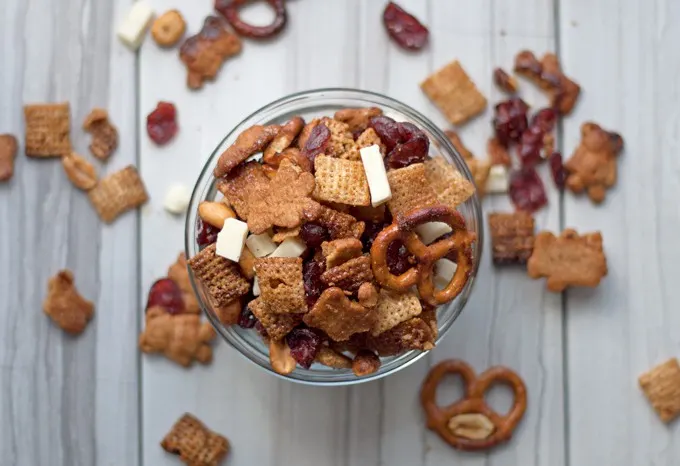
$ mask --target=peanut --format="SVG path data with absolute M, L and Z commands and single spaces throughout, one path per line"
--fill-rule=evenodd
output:
M 242 273 L 248 280 L 252 280 L 255 277 L 254 266 L 255 257 L 247 246 L 244 246 L 239 261 L 239 265 Z
M 355 375 L 358 377 L 366 376 L 376 372 L 381 367 L 381 362 L 378 356 L 374 353 L 368 350 L 360 350 L 356 355 L 352 363 L 352 369 Z
M 488 438 L 493 432 L 495 430 L 495 426 L 489 418 L 482 414 L 476 413 L 467 413 L 454 416 L 449 420 L 448 425 L 449 430 L 455 435 L 469 439 L 476 440 L 480 440 Z
M 67 176 L 72 183 L 81 190 L 89 190 L 95 187 L 97 183 L 97 174 L 94 166 L 76 153 L 73 152 L 62 157 L 62 163 Z
M 272 367 L 278 374 L 285 375 L 290 374 L 296 368 L 296 361 L 292 356 L 289 347 L 285 341 L 283 340 L 276 341 L 272 340 L 269 345 L 270 357 L 270 362 Z
M 221 202 L 204 201 L 200 203 L 198 209 L 199 217 L 205 222 L 217 228 L 222 228 L 226 219 L 229 218 L 237 218 L 233 210 L 225 204 Z

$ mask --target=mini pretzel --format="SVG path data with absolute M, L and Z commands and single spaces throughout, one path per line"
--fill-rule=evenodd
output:
M 271 37 L 281 31 L 285 25 L 287 20 L 287 14 L 285 4 L 285 0 L 266 0 L 269 5 L 274 9 L 275 17 L 271 24 L 264 26 L 256 26 L 246 23 L 241 19 L 239 10 L 248 0 L 215 0 L 215 9 L 223 15 L 237 33 L 243 36 L 258 39 Z
M 405 291 L 417 284 L 421 299 L 431 305 L 435 306 L 452 301 L 460 293 L 467 282 L 472 269 L 471 247 L 477 234 L 467 231 L 463 218 L 457 211 L 442 205 L 438 206 L 416 209 L 403 216 L 398 216 L 394 223 L 387 227 L 378 234 L 371 248 L 372 267 L 375 277 L 382 286 L 397 291 Z M 416 259 L 417 265 L 398 276 L 391 274 L 387 261 L 387 253 L 389 244 L 400 239 L 409 251 Z M 450 236 L 426 246 L 414 231 L 418 225 L 434 221 L 447 223 L 453 231 Z M 454 275 L 445 288 L 438 290 L 434 288 L 434 267 L 437 260 L 454 255 L 457 268 Z
M 487 449 L 510 439 L 514 430 L 525 412 L 527 402 L 525 384 L 517 374 L 507 367 L 497 366 L 490 368 L 478 376 L 468 364 L 460 360 L 453 359 L 443 361 L 433 367 L 427 376 L 421 389 L 421 403 L 426 413 L 428 428 L 434 431 L 445 441 L 457 449 L 471 451 Z M 464 381 L 464 394 L 463 398 L 445 407 L 440 407 L 436 401 L 436 389 L 446 374 L 459 374 Z M 484 398 L 485 393 L 494 383 L 502 383 L 508 385 L 514 393 L 513 405 L 507 415 L 500 415 L 487 404 Z

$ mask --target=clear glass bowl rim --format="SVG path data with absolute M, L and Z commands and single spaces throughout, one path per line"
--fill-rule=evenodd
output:
M 194 187 L 186 218 L 185 229 L 185 254 L 188 259 L 199 251 L 195 238 L 198 205 L 214 187 L 215 179 L 212 172 L 218 158 L 227 142 L 254 124 L 266 124 L 288 114 L 304 113 L 317 107 L 322 108 L 332 106 L 327 100 L 337 101 L 337 107 L 353 108 L 360 105 L 355 104 L 343 105 L 342 100 L 362 101 L 364 106 L 375 106 L 405 114 L 412 123 L 429 133 L 430 138 L 434 138 L 441 155 L 453 163 L 465 178 L 474 183 L 473 178 L 464 160 L 440 128 L 421 113 L 400 101 L 376 92 L 347 88 L 320 88 L 290 94 L 274 101 L 253 112 L 236 125 L 217 145 L 203 167 Z M 203 290 L 198 286 L 193 273 L 189 267 L 190 281 L 203 311 L 219 335 L 243 357 L 265 371 L 282 379 L 308 385 L 323 386 L 345 386 L 373 381 L 394 373 L 416 362 L 426 355 L 427 351 L 410 351 L 395 357 L 388 369 L 383 365 L 376 373 L 365 377 L 355 377 L 351 370 L 328 370 L 328 376 L 320 376 L 298 366 L 294 372 L 288 375 L 280 375 L 272 369 L 268 359 L 256 358 L 255 349 L 230 327 L 225 327 L 203 298 Z M 444 321 L 438 321 L 439 329 L 436 345 L 442 340 L 464 308 L 474 285 L 482 256 L 484 240 L 482 212 L 477 192 L 468 200 L 477 236 L 475 244 L 473 270 L 463 292 L 452 302 L 444 306 L 449 307 L 459 302 L 458 309 Z

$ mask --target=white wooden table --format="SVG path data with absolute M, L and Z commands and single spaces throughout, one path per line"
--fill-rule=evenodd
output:
M 189 410 L 233 441 L 229 465 L 420 465 L 669 466 L 680 464 L 680 425 L 663 426 L 637 388 L 637 374 L 680 352 L 680 243 L 677 238 L 680 227 L 680 53 L 680 2 L 669 0 L 403 0 L 399 3 L 429 25 L 432 44 L 421 54 L 406 54 L 389 41 L 381 24 L 382 0 L 290 0 L 290 24 L 282 36 L 268 44 L 246 41 L 242 55 L 226 63 L 217 81 L 198 92 L 188 92 L 177 51 L 163 51 L 148 39 L 136 57 L 114 38 L 115 28 L 129 8 L 132 0 L 4 0 L 0 9 L 0 132 L 23 134 L 22 103 L 67 100 L 71 103 L 75 149 L 86 154 L 87 140 L 77 127 L 93 106 L 107 107 L 120 132 L 120 148 L 102 171 L 111 172 L 131 163 L 139 167 L 151 197 L 150 205 L 106 227 L 97 219 L 86 197 L 72 188 L 57 161 L 35 161 L 19 155 L 14 180 L 0 187 L 0 464 L 23 466 L 155 466 L 179 464 L 157 445 L 178 415 Z M 137 346 L 147 288 L 175 259 L 183 244 L 183 220 L 169 216 L 162 208 L 163 195 L 173 182 L 192 185 L 204 161 L 223 135 L 246 115 L 270 101 L 295 91 L 328 86 L 356 87 L 381 92 L 408 103 L 444 126 L 443 118 L 422 94 L 417 84 L 432 71 L 457 57 L 492 103 L 502 98 L 490 80 L 494 66 L 511 67 L 514 54 L 522 48 L 558 52 L 567 73 L 581 83 L 584 92 L 574 113 L 559 128 L 561 150 L 568 156 L 579 139 L 579 124 L 589 119 L 621 132 L 627 141 L 617 184 L 602 207 L 550 189 L 549 207 L 537 214 L 538 226 L 555 230 L 567 226 L 603 232 L 610 273 L 599 289 L 553 294 L 518 270 L 494 270 L 486 254 L 473 298 L 445 341 L 418 363 L 387 379 L 350 388 L 324 389 L 295 385 L 268 376 L 220 342 L 212 365 L 184 370 L 161 358 L 140 356 Z M 425 429 L 417 395 L 421 380 L 434 362 L 451 357 L 468 359 L 479 371 L 493 364 L 509 365 L 522 375 L 529 389 L 529 408 L 511 443 L 486 454 L 458 454 Z M 63 267 L 74 269 L 80 291 L 96 302 L 96 317 L 82 336 L 70 339 L 50 323 L 41 310 L 47 278 Z M 169 146 L 157 149 L 145 135 L 145 116 L 160 99 L 176 102 L 181 132 Z M 158 12 L 177 6 L 186 16 L 191 34 L 212 10 L 211 1 L 151 0 Z M 483 156 L 491 110 L 461 131 L 473 152 Z M 542 105 L 546 99 L 528 84 L 522 94 L 532 105 Z M 506 199 L 486 199 L 485 210 L 510 208 Z M 267 19 L 266 7 L 252 6 L 249 17 Z M 508 404 L 501 389 L 493 392 L 494 402 Z

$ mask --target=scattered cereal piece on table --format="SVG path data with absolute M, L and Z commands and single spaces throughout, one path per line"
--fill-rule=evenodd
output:
M 381 289 L 376 312 L 376 320 L 371 332 L 372 336 L 377 336 L 416 316 L 420 315 L 422 311 L 422 307 L 417 295 L 411 292 L 401 293 L 390 291 L 385 289 Z
M 533 252 L 535 235 L 534 231 L 535 225 L 534 218 L 526 212 L 519 211 L 514 213 L 490 213 L 488 216 L 488 222 L 491 235 L 492 253 L 493 263 L 497 265 L 512 264 L 526 264 Z
M 224 61 L 228 58 L 240 53 L 242 46 L 241 41 L 238 36 L 228 31 L 221 20 L 215 16 L 208 16 L 205 20 L 201 31 L 197 34 L 186 39 L 180 48 L 180 58 L 187 68 L 187 86 L 191 89 L 200 89 L 206 80 L 213 80 L 217 75 Z
M 302 259 L 298 257 L 292 258 L 277 257 L 273 258 L 256 258 L 254 266 L 258 279 L 262 300 L 274 314 L 298 314 L 307 312 L 303 279 Z
M 83 124 L 83 129 L 92 135 L 92 141 L 89 147 L 92 154 L 100 160 L 105 161 L 109 158 L 116 149 L 118 145 L 118 132 L 116 127 L 110 122 L 107 110 L 99 108 L 94 108 L 86 118 Z
M 349 300 L 341 288 L 333 287 L 324 290 L 310 312 L 304 315 L 303 320 L 309 326 L 323 331 L 331 338 L 336 341 L 343 341 L 348 339 L 354 334 L 368 331 L 372 328 L 375 317 L 373 310 L 368 309 L 356 302 Z
M 145 327 L 139 338 L 139 345 L 142 352 L 147 353 L 161 353 L 170 360 L 185 367 L 190 366 L 194 360 L 207 365 L 212 359 L 212 349 L 209 344 L 217 334 L 210 323 L 201 321 L 200 314 L 170 314 L 163 308 L 159 306 L 153 306 L 146 311 L 145 322 Z
M 94 314 L 94 306 L 92 302 L 85 299 L 80 295 L 75 286 L 73 273 L 68 270 L 62 270 L 49 280 L 48 285 L 48 292 L 43 304 L 43 311 L 61 328 L 68 333 L 75 335 L 82 333 Z
M 225 437 L 210 430 L 203 423 L 193 416 L 187 413 L 177 421 L 170 432 L 163 438 L 161 445 L 164 450 L 174 455 L 179 455 L 182 461 L 190 466 L 218 466 L 230 451 L 230 443 Z
M 84 191 L 88 191 L 96 186 L 98 179 L 97 173 L 95 167 L 82 157 L 74 152 L 70 152 L 72 153 L 62 156 L 62 164 L 67 176 L 74 186 Z
M 533 252 L 527 263 L 528 274 L 532 278 L 547 277 L 547 289 L 554 292 L 560 292 L 570 286 L 579 286 L 594 287 L 598 285 L 603 277 L 607 275 L 607 264 L 603 249 L 601 233 L 597 232 L 580 235 L 574 230 L 566 228 L 558 238 L 553 233 L 545 231 L 539 233 L 535 238 Z
M 387 204 L 392 216 L 396 218 L 398 215 L 402 215 L 416 209 L 432 206 L 439 204 L 437 194 L 432 188 L 427 178 L 427 171 L 425 165 L 421 163 L 417 163 L 406 167 L 394 170 L 390 170 L 387 174 L 392 193 L 392 197 Z
M 12 178 L 14 171 L 14 164 L 18 148 L 18 143 L 16 137 L 10 134 L 0 134 L 0 182 L 7 181 Z
M 33 104 L 24 106 L 25 126 L 25 151 L 27 156 L 36 157 L 59 157 L 70 153 L 72 148 L 70 138 L 70 107 L 68 103 L 59 103 L 57 104 Z
M 315 184 L 314 197 L 319 200 L 329 202 L 336 202 L 349 205 L 360 206 L 370 205 L 371 201 L 368 183 L 362 162 L 342 159 L 325 156 L 318 156 L 315 160 Z
M 424 164 L 426 171 L 426 177 L 431 187 L 435 192 L 440 202 L 454 209 L 459 205 L 463 203 L 473 195 L 475 191 L 475 186 L 469 181 L 449 163 L 440 156 L 427 160 Z
M 171 47 L 177 44 L 184 34 L 186 29 L 186 23 L 179 10 L 173 9 L 164 13 L 155 19 L 151 27 L 151 33 L 152 37 L 157 44 L 162 47 Z
M 481 93 L 462 67 L 458 61 L 453 61 L 426 79 L 421 85 L 423 91 L 453 125 L 461 125 L 482 112 L 487 104 L 487 100 Z
M 107 223 L 112 223 L 118 216 L 127 211 L 138 207 L 147 202 L 148 198 L 144 184 L 135 167 L 129 166 L 100 180 L 98 184 L 87 193 L 91 202 L 102 220 Z
M 668 423 L 680 415 L 680 367 L 677 358 L 672 358 L 667 361 L 653 368 L 639 377 L 639 384 L 654 409 L 663 422 Z
M 518 89 L 518 84 L 516 79 L 508 74 L 506 71 L 501 68 L 496 68 L 493 73 L 493 77 L 494 83 L 501 91 L 511 95 L 516 93 Z
M 582 193 L 585 189 L 592 202 L 599 203 L 605 200 L 606 190 L 614 186 L 617 179 L 617 159 L 624 146 L 623 140 L 619 134 L 605 130 L 595 123 L 588 122 L 581 125 L 581 141 L 571 158 L 563 164 L 567 171 L 566 187 L 575 193 Z

